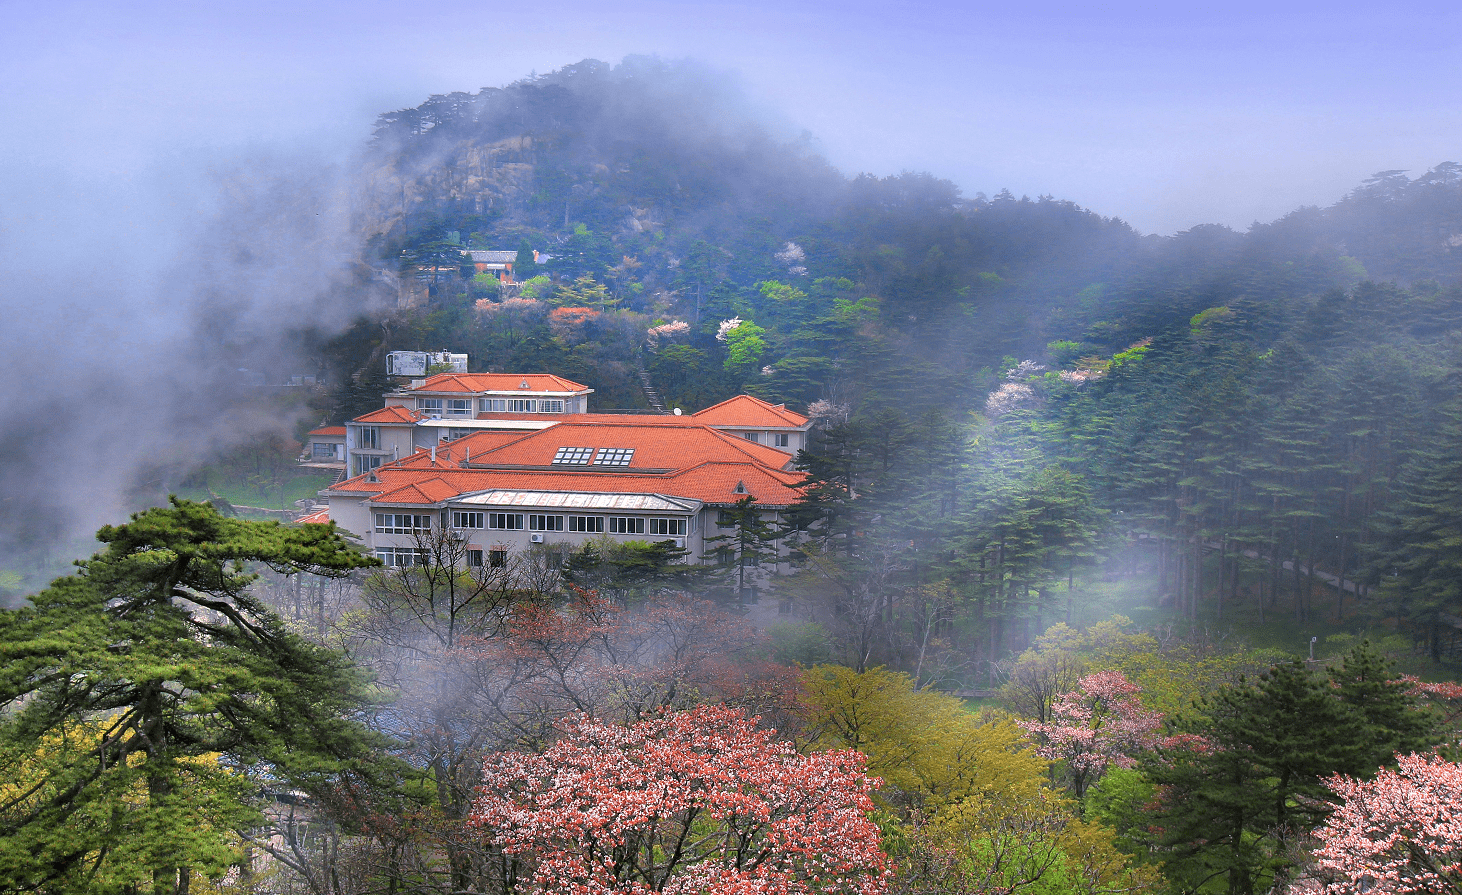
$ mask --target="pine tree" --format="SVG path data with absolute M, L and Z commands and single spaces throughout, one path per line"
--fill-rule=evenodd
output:
M 762 567 L 776 558 L 778 533 L 763 517 L 754 495 L 746 495 L 729 509 L 720 512 L 717 525 L 729 533 L 706 538 L 707 554 L 719 560 L 729 587 L 733 591 L 737 605 L 746 606 L 748 596 L 754 591 L 755 581 Z
M 1330 669 L 1329 678 L 1339 699 L 1352 711 L 1362 728 L 1354 766 L 1343 771 L 1352 776 L 1370 778 L 1383 766 L 1394 766 L 1397 755 L 1421 751 L 1437 743 L 1436 717 L 1419 708 L 1410 683 L 1395 672 L 1395 664 L 1364 641 L 1343 657 L 1341 664 Z
M 1424 629 L 1433 661 L 1441 660 L 1441 633 L 1445 617 L 1462 614 L 1462 405 L 1455 401 L 1443 412 L 1441 429 L 1415 456 L 1402 477 L 1400 499 L 1382 516 L 1382 535 L 1369 563 L 1369 580 L 1378 584 L 1384 608 Z
M 1229 895 L 1252 895 L 1282 878 L 1293 861 L 1292 847 L 1297 838 L 1323 818 L 1328 791 L 1321 780 L 1356 765 L 1364 732 L 1354 713 L 1327 684 L 1296 661 L 1276 666 L 1255 681 L 1223 688 L 1199 706 L 1198 715 L 1179 718 L 1171 725 L 1177 736 L 1143 763 L 1148 777 L 1161 788 L 1160 807 L 1154 819 L 1155 839 L 1169 877 L 1185 889 L 1196 890 L 1207 880 L 1226 877 Z
M 315 791 L 366 760 L 373 739 L 348 717 L 365 701 L 364 681 L 343 656 L 293 635 L 250 591 L 249 564 L 336 577 L 373 562 L 350 547 L 331 525 L 297 527 L 224 518 L 209 505 L 174 499 L 171 506 L 135 514 L 127 525 L 104 527 L 97 536 L 107 548 L 33 598 L 28 607 L 0 616 L 0 767 L 17 768 L 44 742 L 64 744 L 26 766 L 26 785 L 13 790 L 0 809 L 0 889 L 20 892 L 81 875 L 133 873 L 132 882 L 159 894 L 186 891 L 193 868 L 215 874 L 228 864 L 226 833 L 257 822 L 257 813 L 244 799 L 215 797 L 265 785 Z

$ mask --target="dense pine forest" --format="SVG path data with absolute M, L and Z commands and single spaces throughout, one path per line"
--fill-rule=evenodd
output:
M 649 382 L 666 407 L 694 411 L 745 392 L 812 416 L 814 440 L 796 459 L 806 495 L 777 527 L 749 515 L 735 529 L 736 568 L 686 565 L 651 546 L 523 555 L 502 566 L 467 568 L 445 539 L 424 566 L 382 569 L 331 527 L 250 521 L 180 498 L 101 531 L 104 550 L 0 618 L 0 890 L 41 892 L 438 893 L 1079 893 L 1454 892 L 1461 884 L 1458 645 L 1462 621 L 1462 164 L 1378 173 L 1327 208 L 1304 208 L 1241 232 L 1215 225 L 1157 237 L 1052 196 L 970 195 L 930 174 L 847 176 L 818 156 L 812 138 L 760 121 L 744 98 L 696 65 L 632 58 L 614 66 L 590 60 L 498 89 L 452 94 L 380 116 L 355 178 L 355 288 L 389 294 L 388 307 L 337 333 L 294 320 L 323 384 L 299 418 L 302 432 L 380 407 L 389 350 L 467 352 L 473 371 L 551 372 L 593 387 L 595 408 L 650 412 Z M 514 284 L 473 269 L 471 250 L 515 252 Z M 734 577 L 749 565 L 760 573 L 753 593 Z

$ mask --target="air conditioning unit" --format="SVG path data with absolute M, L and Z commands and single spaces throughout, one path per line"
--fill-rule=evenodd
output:
M 675 538 L 674 543 L 675 547 L 680 548 L 685 548 L 685 538 Z
M 530 542 L 532 543 L 539 544 L 544 543 L 544 536 L 541 534 L 530 534 Z

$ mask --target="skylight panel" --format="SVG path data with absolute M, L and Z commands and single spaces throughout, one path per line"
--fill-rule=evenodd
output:
M 600 448 L 594 465 L 609 466 L 629 466 L 635 449 L 620 449 Z
M 557 465 L 589 465 L 595 449 L 590 447 L 559 447 L 551 463 Z

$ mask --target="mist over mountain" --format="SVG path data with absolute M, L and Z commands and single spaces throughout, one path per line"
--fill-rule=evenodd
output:
M 1443 549 L 1406 541 L 1451 455 L 1434 452 L 1456 406 L 1462 307 L 1462 168 L 1446 160 L 1420 175 L 1382 171 L 1330 207 L 1301 209 L 1242 233 L 1214 224 L 1159 238 L 1052 196 L 969 195 L 929 173 L 849 177 L 825 164 L 806 142 L 761 125 L 711 71 L 653 59 L 630 59 L 616 67 L 591 61 L 500 89 L 446 96 L 382 116 L 367 157 L 360 230 L 381 265 L 398 270 L 404 299 L 383 330 L 363 322 L 330 344 L 334 381 L 369 382 L 384 350 L 445 347 L 470 353 L 475 369 L 556 372 L 595 387 L 597 406 L 648 409 L 642 371 L 669 405 L 695 410 L 742 391 L 816 415 L 823 437 L 799 459 L 819 494 L 859 495 L 807 510 L 840 533 L 860 581 L 902 606 L 941 582 L 967 591 L 961 607 L 983 625 L 979 664 L 1021 651 L 1052 615 L 1060 564 L 1103 563 L 1110 574 L 1154 576 L 1153 601 L 1187 617 L 1345 619 L 1355 604 L 1405 623 L 1439 656 L 1447 599 L 1402 599 L 1384 585 L 1404 552 Z M 507 288 L 473 270 L 463 251 L 516 249 L 521 283 Z M 337 388 L 326 408 L 337 422 L 374 405 L 371 389 Z M 860 661 L 912 662 L 892 622 Z M 1312 586 L 1284 569 L 1325 569 L 1338 593 L 1328 608 Z
M 257 155 L 219 160 L 149 193 L 81 183 L 71 196 L 13 195 L 11 208 L 50 207 L 46 217 L 10 216 L 4 262 L 9 290 L 32 306 L 37 326 L 11 328 L 6 346 L 16 377 L 8 387 L 5 537 L 10 557 L 48 548 L 175 488 L 197 462 L 269 430 L 287 435 L 373 407 L 383 386 L 381 360 L 385 350 L 443 347 L 471 353 L 474 369 L 548 369 L 595 386 L 600 406 L 644 407 L 637 372 L 644 365 L 669 402 L 695 408 L 742 390 L 804 408 L 819 400 L 853 408 L 895 408 L 910 418 L 929 408 L 953 416 L 979 409 L 1014 361 L 1062 353 L 1107 357 L 1215 306 L 1248 306 L 1259 343 L 1281 339 L 1280 324 L 1328 291 L 1375 280 L 1451 293 L 1462 272 L 1462 182 L 1451 162 L 1415 176 L 1384 171 L 1329 208 L 1305 208 L 1242 233 L 1210 225 L 1168 237 L 1143 236 L 1121 221 L 1052 196 L 964 195 L 952 183 L 923 172 L 880 178 L 837 171 L 818 155 L 815 139 L 765 111 L 721 72 L 693 63 L 633 56 L 616 65 L 589 60 L 500 88 L 431 97 L 419 106 L 382 114 L 369 144 L 352 160 Z M 535 250 L 552 257 L 538 267 L 537 307 L 503 305 L 509 296 L 460 274 L 426 285 L 418 307 L 404 307 L 414 266 L 464 249 Z M 110 458 L 83 494 L 52 486 L 63 465 L 49 439 L 48 409 L 85 396 L 69 448 Z M 55 265 L 55 247 L 87 219 L 87 205 L 118 253 Z M 330 392 L 284 409 L 261 400 L 260 381 L 274 386 L 297 374 L 319 376 Z M 689 325 L 687 336 L 648 351 L 645 331 L 678 320 Z M 587 306 L 598 312 L 582 326 L 554 328 L 553 310 Z M 717 329 L 730 318 L 751 323 L 737 358 Z
M 1337 200 L 1240 231 L 1209 223 L 1164 238 L 1052 195 L 969 194 L 933 173 L 855 174 L 827 163 L 813 138 L 763 110 L 725 74 L 694 63 L 632 56 L 614 66 L 589 59 L 548 74 L 387 112 L 351 157 L 243 150 L 180 152 L 152 183 L 44 179 L 1 195 L 0 280 L 19 299 L 3 333 L 0 532 L 0 802 L 0 889 L 12 891 L 581 893 L 619 891 L 941 893 L 1368 893 L 1403 865 L 1426 885 L 1457 852 L 1457 830 L 1425 829 L 1381 871 L 1366 863 L 1395 838 L 1335 826 L 1404 770 L 1440 819 L 1459 812 L 1462 654 L 1462 165 L 1377 173 Z M 443 350 L 470 358 L 466 375 L 428 368 L 388 377 L 387 352 Z M 78 573 L 51 579 L 130 511 Z M 1418 822 L 1365 809 L 1392 831 Z
M 766 361 L 796 361 L 807 356 L 794 331 L 833 306 L 780 310 L 756 286 L 769 281 L 825 291 L 846 280 L 851 297 L 877 299 L 879 335 L 894 354 L 915 355 L 958 380 L 1010 356 L 1033 356 L 1054 339 L 1086 340 L 1108 352 L 1215 304 L 1353 286 L 1359 280 L 1457 282 L 1462 257 L 1458 167 L 1447 162 L 1416 178 L 1385 171 L 1330 208 L 1304 208 L 1242 234 L 1214 224 L 1165 238 L 1140 235 L 1122 222 L 1053 197 L 963 196 L 954 185 L 928 174 L 848 177 L 821 160 L 808 140 L 764 125 L 720 75 L 692 64 L 633 57 L 617 66 L 589 61 L 503 88 L 433 97 L 420 106 L 382 115 L 367 156 L 359 212 L 361 234 L 386 267 L 450 236 L 462 247 L 513 249 L 527 244 L 555 257 L 542 271 L 562 282 L 589 275 L 610 286 L 618 309 L 690 320 L 700 329 L 741 312 L 799 318 L 776 331 Z M 412 339 L 472 341 L 474 316 L 465 314 Z M 779 386 L 755 382 L 767 395 L 804 404 L 818 395 Z M 475 355 L 484 366 L 501 366 L 513 355 L 483 342 Z M 806 254 L 795 266 L 777 260 L 789 241 Z M 633 386 L 618 399 L 633 402 Z

